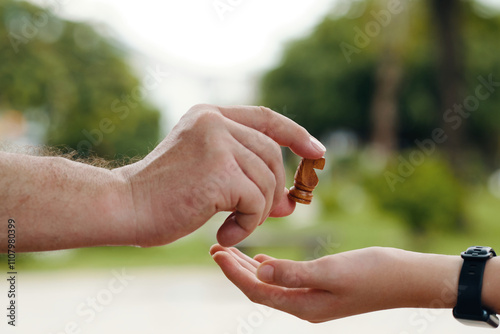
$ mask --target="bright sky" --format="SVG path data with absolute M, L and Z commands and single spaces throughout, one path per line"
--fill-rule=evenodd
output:
M 146 74 L 148 68 L 158 68 L 170 75 L 158 88 L 151 92 L 150 97 L 165 113 L 165 130 L 171 128 L 188 108 L 197 103 L 245 104 L 255 102 L 253 89 L 260 73 L 276 64 L 279 60 L 285 43 L 290 40 L 305 35 L 333 8 L 346 8 L 335 4 L 348 3 L 355 0 L 317 0 L 313 1 L 271 0 L 185 0 L 169 1 L 147 0 L 134 1 L 126 0 L 30 0 L 41 5 L 50 4 L 56 8 L 56 14 L 67 18 L 111 27 L 113 36 L 123 41 L 135 51 L 134 63 L 140 76 Z M 498 6 L 498 0 L 482 0 Z
M 182 114 L 192 105 L 201 102 L 231 104 L 251 104 L 256 80 L 260 73 L 278 62 L 285 42 L 304 35 L 333 7 L 334 3 L 348 0 L 317 0 L 312 2 L 283 0 L 188 0 L 168 1 L 146 0 L 137 1 L 101 0 L 31 0 L 40 4 L 61 4 L 55 13 L 69 19 L 89 22 L 99 25 L 106 24 L 114 30 L 113 34 L 136 51 L 137 55 L 134 60 L 141 76 L 145 74 L 148 67 L 158 67 L 170 74 L 160 88 L 151 93 L 151 97 L 161 109 L 167 111 L 167 129 L 174 125 Z
M 169 1 L 145 0 L 137 1 L 103 0 L 58 0 L 64 3 L 62 13 L 67 17 L 107 23 L 116 29 L 123 39 L 146 53 L 153 53 L 159 56 L 175 57 L 191 64 L 215 71 L 224 70 L 236 66 L 246 66 L 254 62 L 263 63 L 276 56 L 276 52 L 283 40 L 301 34 L 316 23 L 319 17 L 323 16 L 335 0 L 322 0 L 313 2 L 281 0 L 268 1 L 264 0 L 187 0 Z M 215 8 L 214 4 L 220 4 L 219 10 Z

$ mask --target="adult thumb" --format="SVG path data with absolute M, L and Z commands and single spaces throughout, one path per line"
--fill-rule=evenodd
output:
M 268 260 L 259 265 L 257 269 L 257 278 L 266 283 L 292 288 L 321 288 L 322 270 L 316 261 L 308 261 L 300 262 L 288 260 Z

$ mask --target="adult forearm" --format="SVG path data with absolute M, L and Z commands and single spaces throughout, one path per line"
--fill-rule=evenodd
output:
M 16 251 L 35 251 L 106 245 L 134 244 L 134 218 L 127 215 L 131 213 L 124 209 L 133 206 L 127 202 L 128 185 L 122 178 L 111 171 L 57 157 L 38 157 L 0 152 L 0 252 L 6 252 L 7 240 L 7 221 L 11 218 L 16 221 Z

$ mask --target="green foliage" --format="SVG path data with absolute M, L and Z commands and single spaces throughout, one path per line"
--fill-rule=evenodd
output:
M 315 191 L 315 196 L 322 204 L 323 214 L 327 217 L 334 217 L 340 214 L 358 215 L 362 212 L 369 212 L 378 225 L 389 216 L 403 227 L 416 235 L 427 235 L 431 233 L 452 232 L 460 232 L 466 229 L 465 223 L 467 219 L 465 197 L 465 183 L 456 177 L 448 162 L 437 152 L 428 156 L 419 151 L 409 150 L 388 159 L 374 149 L 363 149 L 341 157 L 327 156 L 328 168 Z
M 437 43 L 434 20 L 425 1 L 406 2 L 407 7 L 400 15 L 406 15 L 400 20 L 391 20 L 387 26 L 380 29 L 380 34 L 370 37 L 367 47 L 356 44 L 357 29 L 364 31 L 369 23 L 377 22 L 372 13 L 387 9 L 388 1 L 353 1 L 351 11 L 341 17 L 327 16 L 309 36 L 291 43 L 286 50 L 279 65 L 263 76 L 260 89 L 260 103 L 279 111 L 286 109 L 286 115 L 304 126 L 315 136 L 323 137 L 335 129 L 348 129 L 353 131 L 366 143 L 371 132 L 370 107 L 373 96 L 377 65 L 386 47 L 387 34 L 395 30 L 405 31 L 405 37 L 394 45 L 402 60 L 403 76 L 399 91 L 399 147 L 413 147 L 415 139 L 429 138 L 433 129 L 442 125 L 444 111 L 439 101 L 439 87 L 436 74 Z M 500 81 L 500 62 L 497 56 L 500 52 L 498 37 L 500 30 L 500 14 L 490 10 L 487 18 L 478 11 L 476 1 L 462 1 L 462 35 L 464 40 L 466 85 L 463 97 L 475 96 L 479 76 L 488 77 L 491 73 L 495 82 Z M 481 100 L 478 109 L 462 120 L 461 126 L 465 125 L 464 135 L 471 149 L 480 150 L 487 159 L 498 154 L 498 134 L 500 130 L 500 93 L 497 86 L 488 98 Z M 359 50 L 345 57 L 341 44 L 346 43 Z M 354 16 L 353 11 L 359 11 L 362 15 Z M 455 101 L 461 105 L 465 101 Z
M 286 115 L 305 127 L 314 135 L 319 136 L 339 127 L 345 127 L 354 130 L 359 134 L 367 134 L 369 129 L 369 119 L 366 115 L 370 102 L 368 97 L 372 95 L 373 79 L 372 69 L 375 65 L 375 59 L 371 54 L 348 66 L 338 46 L 341 42 L 353 38 L 347 19 L 334 19 L 326 18 L 316 29 L 310 37 L 290 44 L 284 56 L 281 64 L 275 69 L 269 72 L 263 79 L 261 87 L 262 103 L 276 110 L 282 110 L 286 106 Z
M 285 114 L 308 129 L 315 137 L 326 138 L 334 131 L 341 129 L 354 132 L 363 145 L 369 142 L 372 124 L 370 110 L 377 82 L 375 74 L 387 48 L 387 41 L 394 30 L 402 31 L 405 38 L 392 41 L 392 47 L 401 59 L 402 79 L 398 89 L 398 133 L 399 147 L 411 150 L 416 140 L 430 139 L 434 130 L 443 126 L 445 110 L 440 102 L 437 61 L 438 54 L 436 26 L 428 2 L 406 2 L 407 6 L 397 19 L 391 18 L 387 26 L 380 28 L 380 33 L 370 37 L 366 46 L 359 45 L 359 31 L 366 31 L 366 25 L 378 22 L 373 14 L 386 10 L 389 2 L 372 0 L 351 2 L 351 9 L 342 17 L 328 16 L 306 37 L 289 44 L 279 65 L 264 75 L 261 84 L 261 103 L 277 110 L 285 110 Z M 393 193 L 382 172 L 370 171 L 371 161 L 360 162 L 361 154 L 328 161 L 333 174 L 327 190 L 318 189 L 327 216 L 357 208 L 360 201 L 371 202 L 382 211 L 394 214 L 414 231 L 433 233 L 440 230 L 447 231 L 465 226 L 462 186 L 444 159 L 433 153 L 402 183 L 398 183 Z M 488 9 L 486 16 L 477 1 L 462 1 L 461 33 L 463 39 L 466 85 L 463 92 L 464 100 L 456 101 L 457 106 L 477 99 L 478 108 L 465 117 L 454 114 L 456 125 L 462 127 L 466 147 L 462 150 L 470 159 L 463 169 L 469 171 L 467 182 L 477 183 L 488 168 L 484 168 L 484 159 L 494 166 L 498 157 L 500 124 L 500 90 L 496 83 L 500 81 L 500 70 L 498 34 L 500 30 L 500 14 Z M 479 92 L 489 95 L 485 99 L 476 97 L 478 86 L 491 78 L 494 83 L 488 88 L 483 86 Z M 398 167 L 399 160 L 395 157 L 386 168 L 391 171 Z M 346 56 L 341 46 L 346 44 L 357 49 Z
M 103 157 L 112 158 L 117 156 L 144 155 L 157 143 L 159 134 L 159 111 L 146 102 L 147 94 L 138 95 L 141 83 L 127 63 L 123 50 L 117 43 L 102 35 L 93 27 L 83 23 L 77 23 L 64 20 L 45 10 L 28 3 L 9 0 L 2 0 L 0 8 L 0 64 L 0 111 L 18 110 L 26 114 L 28 118 L 39 121 L 47 127 L 45 143 L 50 145 L 67 146 L 72 149 L 78 149 L 80 155 L 85 155 L 92 151 Z M 124 100 L 135 92 L 139 99 L 130 98 L 128 104 Z
M 464 192 L 459 180 L 455 176 L 447 161 L 435 154 L 424 158 L 423 163 L 419 165 L 411 165 L 409 156 L 411 152 L 404 152 L 399 157 L 389 160 L 386 172 L 366 177 L 366 185 L 373 195 L 373 197 L 383 209 L 397 215 L 411 227 L 413 231 L 420 233 L 439 230 L 449 231 L 463 227 L 464 211 Z M 387 171 L 395 171 L 397 170 L 405 170 L 404 175 L 397 175 L 403 179 L 392 187 L 389 185 L 390 181 Z

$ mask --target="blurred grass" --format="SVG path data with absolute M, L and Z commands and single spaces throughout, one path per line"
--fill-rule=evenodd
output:
M 159 247 L 144 248 L 132 247 L 102 247 L 86 248 L 71 250 L 55 251 L 17 255 L 18 270 L 56 270 L 90 268 L 131 267 L 143 267 L 167 265 L 182 265 L 189 264 L 206 265 L 213 262 L 208 252 L 209 246 L 206 239 L 195 236 L 182 241 Z
M 365 200 L 363 206 L 354 212 L 339 209 L 332 212 L 320 207 L 321 198 L 315 198 L 317 206 L 300 206 L 292 216 L 281 218 L 271 218 L 244 242 L 238 246 L 251 256 L 261 252 L 278 258 L 287 258 L 297 260 L 305 260 L 329 254 L 371 246 L 385 246 L 417 251 L 447 254 L 458 254 L 469 246 L 476 245 L 486 245 L 499 248 L 500 225 L 497 220 L 500 215 L 500 200 L 492 196 L 485 188 L 477 187 L 466 192 L 465 210 L 469 228 L 460 232 L 431 231 L 424 235 L 415 236 L 399 218 L 379 209 L 369 200 Z M 150 248 L 122 247 L 103 247 L 17 255 L 18 270 L 61 270 L 81 268 L 135 267 L 144 266 L 177 266 L 188 265 L 215 266 L 208 252 L 210 246 L 215 242 L 215 232 L 224 219 L 224 214 L 219 214 L 202 228 L 191 235 L 169 245 Z

